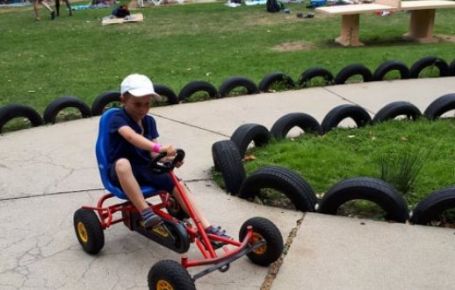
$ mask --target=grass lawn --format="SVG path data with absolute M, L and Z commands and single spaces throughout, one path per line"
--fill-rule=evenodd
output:
M 102 92 L 117 89 L 122 78 L 133 71 L 148 74 L 154 82 L 170 86 L 177 94 L 184 85 L 193 80 L 206 80 L 218 87 L 224 79 L 236 75 L 243 75 L 258 83 L 267 73 L 281 70 L 296 80 L 304 70 L 314 66 L 323 66 L 335 74 L 346 65 L 361 62 L 373 70 L 384 61 L 392 59 L 400 60 L 410 66 L 421 57 L 431 55 L 440 57 L 449 62 L 455 58 L 455 44 L 451 42 L 431 44 L 419 44 L 401 40 L 401 35 L 407 31 L 410 17 L 405 12 L 386 17 L 371 15 L 362 15 L 360 36 L 367 46 L 358 48 L 345 48 L 335 45 L 332 40 L 339 34 L 340 17 L 329 17 L 318 14 L 312 19 L 297 18 L 295 13 L 307 10 L 304 4 L 286 5 L 292 10 L 291 14 L 278 13 L 274 14 L 266 13 L 264 6 L 229 8 L 220 2 L 207 4 L 164 6 L 142 9 L 145 19 L 143 23 L 106 26 L 100 26 L 101 18 L 111 13 L 109 8 L 76 11 L 73 17 L 68 17 L 63 10 L 61 18 L 51 22 L 45 10 L 41 10 L 42 22 L 34 22 L 32 8 L 0 8 L 0 105 L 19 103 L 29 105 L 42 112 L 49 102 L 62 95 L 78 96 L 90 105 L 95 97 Z M 437 11 L 435 26 L 435 34 L 455 36 L 455 9 L 442 9 Z
M 284 167 L 297 171 L 313 188 L 318 193 L 323 193 L 340 181 L 347 178 L 362 176 L 381 178 L 381 170 L 385 163 L 388 172 L 387 176 L 396 176 L 403 162 L 413 163 L 415 169 L 420 169 L 414 182 L 409 190 L 403 194 L 408 203 L 412 207 L 427 196 L 430 192 L 455 185 L 455 137 L 455 119 L 451 118 L 436 121 L 420 120 L 415 122 L 409 121 L 393 121 L 357 129 L 336 129 L 322 136 L 317 136 L 310 134 L 304 134 L 297 138 L 274 142 L 262 148 L 253 148 L 251 154 L 257 158 L 244 164 L 248 173 L 266 165 L 275 165 Z M 399 189 L 404 185 L 404 178 L 397 179 L 385 179 Z

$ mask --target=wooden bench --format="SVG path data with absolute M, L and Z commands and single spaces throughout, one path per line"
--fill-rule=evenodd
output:
M 388 11 L 392 12 L 399 11 L 410 11 L 411 16 L 410 21 L 409 32 L 404 35 L 404 38 L 426 43 L 436 41 L 433 36 L 433 30 L 435 15 L 435 9 L 448 8 L 455 8 L 455 1 L 435 0 L 411 1 L 387 0 L 378 0 L 374 3 L 370 4 L 359 4 L 336 6 L 322 7 L 316 8 L 317 12 L 334 15 L 341 15 L 341 32 L 339 37 L 334 40 L 344 46 L 363 46 L 359 39 L 359 15 L 363 13 L 368 13 L 380 11 Z

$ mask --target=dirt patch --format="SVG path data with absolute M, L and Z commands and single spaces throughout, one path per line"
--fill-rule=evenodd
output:
M 446 42 L 455 43 L 455 35 L 447 35 L 439 34 L 434 36 L 436 38 L 441 42 Z
M 311 50 L 315 48 L 315 45 L 311 43 L 300 41 L 298 42 L 288 42 L 282 43 L 273 47 L 272 46 L 272 50 L 280 52 L 300 51 L 304 50 L 305 51 Z

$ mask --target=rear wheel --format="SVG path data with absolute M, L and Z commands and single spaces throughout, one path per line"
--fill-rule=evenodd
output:
M 172 260 L 162 260 L 155 264 L 150 270 L 148 274 L 148 283 L 149 289 L 166 290 L 191 290 L 196 289 L 194 282 L 189 274 L 185 268 L 178 263 Z
M 84 251 L 92 255 L 96 255 L 101 250 L 104 245 L 104 234 L 103 229 L 99 220 L 96 214 L 93 210 L 81 208 L 76 211 L 73 218 L 76 235 Z
M 281 255 L 283 251 L 283 239 L 279 230 L 270 220 L 260 217 L 255 217 L 246 221 L 242 226 L 239 233 L 239 238 L 241 242 L 244 239 L 247 233 L 247 227 L 252 225 L 253 231 L 253 236 L 251 240 L 251 244 L 255 244 L 262 241 L 265 243 L 257 248 L 253 251 L 247 254 L 250 260 L 257 265 L 266 266 L 276 261 Z

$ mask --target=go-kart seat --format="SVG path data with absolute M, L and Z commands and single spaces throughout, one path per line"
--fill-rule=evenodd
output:
M 96 144 L 96 155 L 101 178 L 101 180 L 106 190 L 110 192 L 119 198 L 124 199 L 129 199 L 120 187 L 114 185 L 111 181 L 109 177 L 109 172 L 110 164 L 107 156 L 109 140 L 109 133 L 108 126 L 111 119 L 115 112 L 119 110 L 118 108 L 113 108 L 104 112 L 100 118 L 98 136 Z M 151 196 L 158 194 L 158 191 L 154 188 L 150 186 L 141 186 L 141 190 L 145 198 Z

